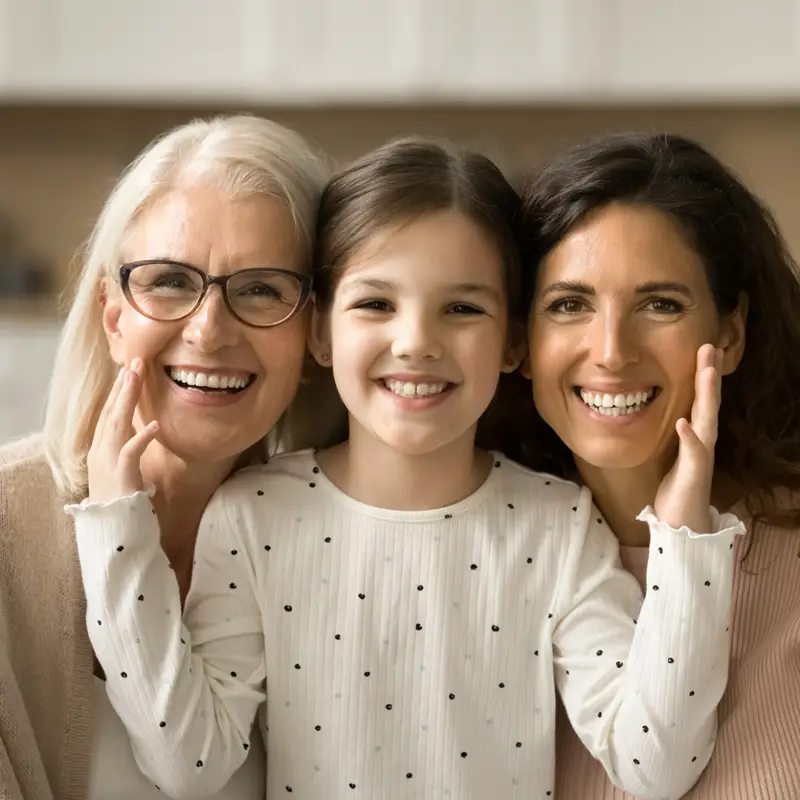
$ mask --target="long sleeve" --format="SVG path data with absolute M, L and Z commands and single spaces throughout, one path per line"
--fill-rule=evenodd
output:
M 680 798 L 694 785 L 712 754 L 716 731 L 716 709 L 726 687 L 729 655 L 734 536 L 745 530 L 734 516 L 713 514 L 716 533 L 699 536 L 685 529 L 673 530 L 646 512 L 639 517 L 650 525 L 651 540 L 646 599 L 641 604 L 641 594 L 633 578 L 619 567 L 616 541 L 584 491 L 573 515 L 573 525 L 585 531 L 585 537 L 575 536 L 573 546 L 582 548 L 572 575 L 564 576 L 553 635 L 556 682 L 571 724 L 587 748 L 604 766 L 614 783 L 640 798 Z
M 220 791 L 247 756 L 251 728 L 259 705 L 263 702 L 265 673 L 261 619 L 245 557 L 234 557 L 242 549 L 227 522 L 222 503 L 212 500 L 205 512 L 198 536 L 197 549 L 207 552 L 196 564 L 192 583 L 204 583 L 215 570 L 225 573 L 225 594 L 206 595 L 200 607 L 188 596 L 186 614 L 193 616 L 192 635 L 182 622 L 178 584 L 161 548 L 156 516 L 145 492 L 104 505 L 85 504 L 67 509 L 75 515 L 78 548 L 87 600 L 87 625 L 96 654 L 105 671 L 109 699 L 126 727 L 139 769 L 171 797 L 212 795 Z

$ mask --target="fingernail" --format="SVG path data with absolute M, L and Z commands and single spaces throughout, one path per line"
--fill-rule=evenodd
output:
M 142 363 L 140 357 L 135 357 L 130 364 L 130 369 L 138 374 Z

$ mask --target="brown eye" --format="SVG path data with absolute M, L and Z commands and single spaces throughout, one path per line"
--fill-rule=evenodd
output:
M 685 310 L 683 305 L 677 301 L 670 298 L 658 297 L 660 298 L 654 298 L 648 302 L 648 307 L 655 312 L 662 314 L 675 314 L 683 312 Z
M 563 298 L 553 302 L 547 309 L 548 312 L 559 314 L 575 314 L 585 310 L 586 306 L 582 300 L 578 298 Z

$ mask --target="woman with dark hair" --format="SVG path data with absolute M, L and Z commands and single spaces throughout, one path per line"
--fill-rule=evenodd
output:
M 707 342 L 722 350 L 722 395 L 712 497 L 719 510 L 732 510 L 748 522 L 748 535 L 736 542 L 730 682 L 720 708 L 716 750 L 702 778 L 686 797 L 714 800 L 761 799 L 794 800 L 800 796 L 800 460 L 800 288 L 797 269 L 769 211 L 725 166 L 694 142 L 678 136 L 629 133 L 606 136 L 572 150 L 548 164 L 526 190 L 525 202 L 532 266 L 528 288 L 530 356 L 522 372 L 533 381 L 524 391 L 527 408 L 518 417 L 506 451 L 518 461 L 584 482 L 619 539 L 623 563 L 649 592 L 648 529 L 635 519 L 639 509 L 650 502 L 674 463 L 678 445 L 676 425 L 695 403 L 695 367 L 698 349 Z M 558 744 L 558 797 L 567 800 L 630 797 L 614 787 L 564 723 Z M 686 702 L 704 702 L 692 692 Z
M 140 768 L 170 797 L 193 797 L 222 788 L 251 751 L 249 733 L 259 706 L 266 700 L 267 795 L 312 798 L 553 798 L 557 689 L 578 733 L 616 782 L 645 798 L 678 798 L 695 783 L 712 753 L 716 711 L 727 673 L 734 539 L 745 527 L 734 517 L 709 508 L 718 401 L 718 362 L 703 369 L 699 407 L 681 433 L 680 465 L 642 516 L 652 529 L 662 587 L 642 602 L 636 580 L 619 567 L 617 543 L 584 488 L 524 469 L 478 445 L 478 423 L 493 400 L 500 375 L 514 373 L 521 359 L 526 308 L 521 302 L 520 198 L 490 160 L 448 145 L 414 138 L 386 144 L 335 175 L 322 193 L 317 221 L 314 278 L 316 296 L 309 347 L 321 367 L 329 367 L 348 414 L 348 438 L 332 448 L 286 453 L 236 475 L 221 487 L 203 515 L 185 615 L 178 617 L 179 586 L 158 543 L 157 519 L 136 462 L 149 433 L 131 431 L 139 376 L 132 372 L 109 398 L 94 440 L 87 501 L 73 508 L 92 639 L 115 707 L 127 730 Z M 280 309 L 282 297 L 264 293 Z

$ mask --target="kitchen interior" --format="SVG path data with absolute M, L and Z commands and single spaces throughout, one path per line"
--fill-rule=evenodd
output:
M 800 0 L 671 0 L 291 0 L 49 0 L 0 0 L 0 374 L 5 384 L 0 400 L 0 444 L 40 427 L 50 373 L 73 278 L 80 267 L 80 250 L 110 189 L 126 165 L 150 139 L 171 127 L 198 116 L 237 111 L 261 114 L 297 129 L 341 163 L 392 137 L 411 132 L 446 137 L 488 152 L 513 176 L 530 173 L 550 155 L 591 135 L 616 130 L 670 131 L 696 138 L 731 165 L 770 206 L 796 255 L 800 245 Z

